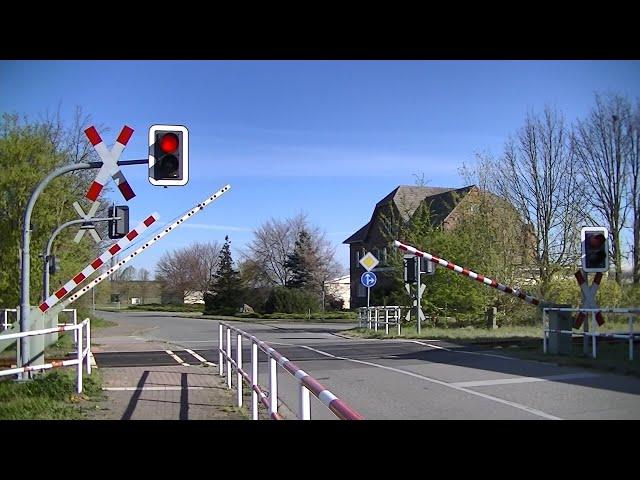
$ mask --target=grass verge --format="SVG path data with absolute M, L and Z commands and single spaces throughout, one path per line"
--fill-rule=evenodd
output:
M 7 380 L 0 382 L 0 420 L 58 420 L 81 419 L 86 418 L 86 411 L 92 407 L 92 402 L 96 402 L 103 398 L 101 377 L 97 371 L 92 372 L 91 376 L 83 375 L 83 394 L 76 394 L 76 368 L 67 368 L 48 372 L 32 380 L 23 382 Z

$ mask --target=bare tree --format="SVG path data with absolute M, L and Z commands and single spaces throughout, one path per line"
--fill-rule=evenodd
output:
M 310 241 L 308 263 L 313 284 L 319 293 L 321 291 L 323 282 L 336 276 L 340 271 L 340 266 L 335 260 L 335 248 L 319 228 L 310 226 L 305 214 L 300 213 L 294 217 L 282 220 L 271 219 L 264 223 L 255 231 L 253 240 L 242 254 L 241 272 L 249 284 L 254 287 L 287 286 L 291 280 L 293 274 L 289 260 L 294 251 L 296 241 L 303 230 L 308 233 Z
M 587 200 L 600 219 L 605 222 L 611 237 L 611 254 L 615 268 L 615 280 L 619 285 L 622 280 L 622 256 L 621 235 L 628 209 L 628 203 L 626 194 L 627 182 L 626 177 L 630 136 L 628 134 L 631 118 L 631 107 L 629 101 L 619 95 L 603 97 L 596 94 L 596 104 L 585 121 L 578 121 L 574 132 L 574 147 L 576 156 L 580 163 L 588 190 Z
M 243 259 L 242 270 L 250 284 L 255 287 L 272 286 L 280 285 L 286 286 L 291 278 L 291 269 L 287 266 L 289 254 L 293 252 L 296 239 L 299 233 L 305 226 L 307 221 L 305 215 L 299 214 L 291 218 L 282 220 L 272 218 L 264 223 L 254 231 L 254 237 L 251 243 L 247 246 L 247 250 L 240 253 Z
M 208 291 L 211 279 L 218 266 L 220 246 L 216 240 L 203 243 L 197 242 L 185 248 L 174 250 L 163 255 L 156 266 L 156 278 L 164 283 L 169 291 L 181 292 L 185 295 L 191 295 L 197 292 L 204 292 Z
M 549 292 L 550 282 L 554 274 L 565 267 L 575 265 L 578 257 L 578 225 L 584 215 L 581 198 L 584 190 L 573 159 L 567 130 L 562 115 L 547 106 L 542 116 L 527 115 L 524 126 L 506 144 L 503 157 L 491 168 L 495 173 L 495 192 L 511 203 L 518 211 L 528 226 L 535 243 L 533 260 L 539 276 L 541 294 L 544 298 Z
M 149 281 L 151 280 L 150 273 L 146 268 L 142 268 L 138 270 L 139 289 L 139 291 L 141 298 L 141 303 L 144 304 L 149 292 L 150 288 Z
M 628 156 L 630 171 L 629 180 L 630 184 L 629 188 L 630 200 L 632 211 L 632 221 L 633 243 L 632 251 L 633 269 L 633 283 L 640 283 L 640 101 L 637 102 L 631 118 L 628 132 L 629 140 L 629 152 Z

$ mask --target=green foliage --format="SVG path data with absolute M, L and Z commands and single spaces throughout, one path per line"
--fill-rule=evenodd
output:
M 230 249 L 230 241 L 227 235 L 225 241 L 220 253 L 218 270 L 214 275 L 211 283 L 210 292 L 205 293 L 204 298 L 205 303 L 204 314 L 222 314 L 227 315 L 232 314 L 243 305 L 246 294 L 246 291 L 239 273 L 233 266 L 233 261 Z
M 640 307 L 640 283 L 632 284 L 624 285 L 622 289 L 622 294 L 621 305 L 625 307 Z
M 76 383 L 76 368 L 68 368 L 49 372 L 30 381 L 22 383 L 8 381 L 0 382 L 0 419 L 78 419 L 83 418 L 82 410 L 77 404 L 80 397 L 75 393 Z M 94 400 L 101 396 L 102 383 L 99 373 L 95 372 L 90 376 L 83 376 L 83 398 Z
M 0 125 L 0 210 L 0 307 L 15 307 L 19 302 L 19 249 L 21 242 L 21 232 L 22 218 L 28 199 L 40 180 L 57 167 L 73 161 L 71 153 L 57 139 L 60 134 L 55 125 L 48 121 L 32 122 L 20 121 L 17 115 L 2 114 Z M 74 200 L 79 199 L 88 186 L 86 178 L 81 175 L 70 174 L 54 179 L 38 198 L 32 216 L 30 281 L 31 303 L 36 303 L 41 295 L 42 261 L 37 255 L 42 252 L 51 233 L 60 224 L 78 216 L 71 206 Z M 89 261 L 95 253 L 95 246 L 86 240 L 77 245 L 71 241 L 76 230 L 70 229 L 58 236 L 54 248 L 61 270 L 51 278 L 51 290 L 66 281 Z
M 273 288 L 264 306 L 264 311 L 269 314 L 276 312 L 281 313 L 306 313 L 310 310 L 315 313 L 319 308 L 317 298 L 312 294 L 300 289 L 292 289 L 278 286 Z
M 296 239 L 294 249 L 292 253 L 288 255 L 287 261 L 285 263 L 285 267 L 291 271 L 291 277 L 286 286 L 290 288 L 309 288 L 312 281 L 312 267 L 310 259 L 311 249 L 310 236 L 306 230 L 302 229 L 298 234 L 298 238 Z

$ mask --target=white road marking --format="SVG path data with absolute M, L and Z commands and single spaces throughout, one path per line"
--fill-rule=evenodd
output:
M 562 420 L 560 418 L 530 407 L 472 390 L 449 383 L 435 379 L 411 372 L 370 362 L 343 357 L 336 356 L 307 346 L 300 345 L 300 347 L 322 354 L 326 356 L 338 359 L 367 365 L 414 377 L 433 383 L 487 399 L 499 403 L 513 407 L 543 418 L 555 420 Z
M 209 366 L 211 366 L 215 367 L 217 365 L 213 363 L 208 361 L 203 357 L 193 351 L 189 349 L 185 349 L 186 353 L 187 352 L 196 358 L 196 359 Z
M 487 356 L 492 357 L 509 360 L 523 360 L 513 357 L 505 356 L 501 355 L 484 353 L 480 352 L 474 352 L 461 350 L 457 350 L 451 349 L 437 345 L 423 342 L 416 340 L 405 340 L 405 342 L 416 343 L 421 345 L 456 353 L 461 353 L 473 355 Z
M 165 350 L 165 352 L 171 356 L 175 361 L 184 366 L 191 366 L 191 365 L 185 362 L 171 350 Z
M 107 391 L 169 391 L 192 390 L 202 390 L 206 387 L 198 386 L 191 386 L 187 387 L 177 386 L 156 386 L 158 387 L 150 386 L 145 386 L 143 387 L 103 387 L 102 390 Z
M 473 387 L 525 383 L 537 382 L 554 381 L 569 380 L 587 378 L 599 377 L 601 374 L 591 373 L 574 373 L 570 374 L 564 374 L 541 377 L 524 377 L 501 379 L 474 381 L 452 383 L 452 385 L 463 387 Z

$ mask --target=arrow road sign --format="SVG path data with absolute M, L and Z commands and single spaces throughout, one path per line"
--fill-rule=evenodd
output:
M 90 208 L 88 213 L 85 213 L 77 201 L 73 203 L 74 209 L 78 212 L 79 216 L 84 219 L 86 223 L 82 225 L 80 229 L 74 238 L 74 243 L 79 243 L 83 236 L 87 228 L 97 244 L 101 241 L 101 238 L 95 229 L 95 225 L 89 220 L 94 217 L 97 210 L 99 206 L 99 202 L 94 202 Z
M 370 288 L 374 286 L 376 284 L 377 280 L 375 273 L 371 272 L 366 272 L 362 274 L 361 278 L 361 282 L 365 287 Z
M 118 160 L 122 153 L 134 130 L 125 125 L 121 131 L 112 149 L 109 151 L 93 125 L 85 130 L 86 135 L 103 162 L 103 165 L 99 171 L 94 181 L 86 194 L 86 198 L 92 201 L 96 200 L 107 181 L 109 176 L 111 176 L 126 200 L 133 198 L 135 194 L 117 165 Z

